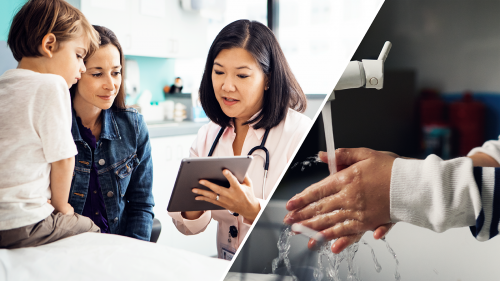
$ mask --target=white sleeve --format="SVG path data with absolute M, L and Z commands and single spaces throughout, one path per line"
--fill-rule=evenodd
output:
M 193 220 L 189 220 L 182 217 L 181 212 L 168 212 L 169 216 L 171 216 L 174 224 L 178 230 L 182 233 L 186 235 L 194 235 L 203 232 L 207 227 L 211 220 L 211 211 L 206 211 L 197 219 Z
M 492 140 L 485 142 L 481 147 L 477 147 L 473 149 L 469 152 L 467 156 L 470 156 L 478 152 L 481 152 L 486 154 L 490 156 L 494 159 L 499 163 L 500 163 L 500 140 Z
M 390 215 L 393 222 L 403 221 L 438 232 L 442 232 L 450 228 L 469 226 L 474 226 L 482 208 L 481 196 L 473 174 L 473 167 L 471 158 L 463 157 L 445 161 L 434 155 L 430 155 L 424 160 L 408 160 L 399 158 L 395 160 L 392 169 L 390 188 Z
M 54 162 L 71 157 L 77 154 L 76 146 L 71 133 L 72 120 L 71 101 L 69 91 L 66 84 L 62 78 L 60 79 L 49 79 L 38 88 L 36 92 L 36 99 L 35 108 L 33 108 L 33 124 L 42 142 L 43 152 L 48 163 Z

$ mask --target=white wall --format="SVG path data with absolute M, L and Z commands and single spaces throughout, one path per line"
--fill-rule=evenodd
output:
M 422 0 L 417 1 L 407 0 L 386 0 L 356 55 L 366 55 L 376 56 L 377 47 L 381 47 L 384 41 L 389 40 L 393 42 L 393 47 L 386 63 L 386 68 L 412 68 L 417 70 L 417 89 L 424 87 L 435 87 L 444 92 L 460 92 L 468 89 L 478 92 L 500 92 L 500 1 L 468 0 L 444 1 Z
M 297 0 L 287 0 L 279 2 L 279 25 L 278 36 L 281 47 L 292 70 L 303 90 L 307 94 L 330 94 L 344 70 L 349 59 L 361 41 L 383 1 L 379 0 L 375 1 L 353 0 L 346 1 L 330 0 L 303 1 Z M 382 46 L 376 48 L 379 52 Z
M 175 182 L 177 173 L 182 159 L 189 156 L 189 149 L 197 135 L 178 136 L 157 138 L 150 139 L 151 143 L 153 158 L 153 192 L 155 203 L 154 211 L 155 217 L 162 223 L 162 229 L 157 243 L 189 251 L 208 256 L 217 256 L 216 240 L 217 222 L 212 221 L 204 232 L 196 235 L 185 235 L 179 232 L 174 225 L 171 218 L 168 214 L 167 209 L 170 198 Z

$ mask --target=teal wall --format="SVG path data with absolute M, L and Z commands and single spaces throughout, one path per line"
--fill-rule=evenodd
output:
M 0 41 L 7 41 L 8 35 L 9 30 L 12 19 L 17 12 L 26 1 L 27 0 L 2 0 L 0 3 Z
M 147 89 L 151 91 L 152 95 L 152 102 L 164 101 L 164 97 L 163 90 L 164 86 L 173 84 L 175 79 L 174 75 L 175 59 L 135 56 L 126 56 L 126 59 L 134 60 L 138 62 L 140 74 L 140 86 L 141 92 Z
M 132 59 L 138 61 L 140 72 L 140 76 L 141 90 L 150 90 L 153 96 L 152 101 L 164 101 L 163 88 L 164 86 L 173 84 L 174 80 L 174 73 L 175 59 L 134 56 L 126 56 L 127 59 Z M 9 29 L 13 17 L 16 13 L 27 0 L 0 0 L 0 41 L 7 41 Z M 78 7 L 79 1 L 70 1 L 70 3 Z

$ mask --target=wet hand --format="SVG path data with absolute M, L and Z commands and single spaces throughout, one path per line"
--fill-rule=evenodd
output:
M 397 156 L 364 148 L 355 149 L 337 149 L 336 154 L 336 159 L 339 172 L 329 176 L 321 181 L 312 185 L 288 201 L 286 208 L 290 211 L 283 221 L 288 224 L 299 222 L 306 226 L 321 232 L 329 240 L 340 238 L 332 246 L 332 251 L 338 253 L 351 244 L 359 240 L 365 231 L 377 229 L 374 234 L 376 239 L 380 238 L 388 232 L 391 226 L 390 219 L 390 196 L 389 191 L 392 165 Z M 325 163 L 326 156 L 323 152 L 320 156 Z M 310 241 L 309 247 L 314 246 L 314 242 Z
M 249 178 L 246 176 L 242 184 L 240 184 L 234 175 L 229 170 L 225 169 L 222 174 L 226 177 L 230 184 L 229 188 L 224 187 L 205 180 L 200 180 L 199 183 L 209 188 L 212 191 L 209 191 L 195 188 L 191 191 L 202 196 L 196 196 L 196 200 L 206 201 L 222 207 L 243 216 L 248 222 L 253 223 L 260 210 L 260 204 L 257 198 L 254 196 L 252 184 Z

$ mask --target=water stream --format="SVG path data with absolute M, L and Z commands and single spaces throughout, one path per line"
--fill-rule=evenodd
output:
M 326 276 L 329 280 L 336 281 L 340 281 L 339 270 L 341 262 L 346 260 L 348 272 L 347 280 L 352 281 L 361 281 L 359 269 L 355 264 L 354 259 L 359 247 L 359 243 L 354 243 L 338 254 L 335 254 L 330 250 L 334 240 L 323 243 L 318 251 L 317 268 L 314 269 L 314 281 L 321 281 L 323 278 L 323 272 L 326 272 Z M 279 256 L 272 261 L 272 271 L 274 274 L 282 261 L 286 267 L 288 274 L 292 277 L 294 281 L 298 281 L 297 277 L 294 273 L 289 258 L 290 246 L 290 239 L 293 234 L 291 230 L 291 226 L 285 226 L 280 236 L 277 244 L 279 252 Z M 327 147 L 328 163 L 330 174 L 337 173 L 335 158 L 335 148 L 333 136 L 333 128 L 331 112 L 331 103 L 329 100 L 323 108 L 322 113 Z M 399 262 L 395 253 L 383 237 L 381 240 L 385 243 L 390 254 L 394 257 L 396 264 L 395 272 L 394 276 L 396 281 L 400 281 L 400 275 L 398 270 Z M 376 272 L 380 273 L 382 268 L 377 259 L 374 250 L 367 242 L 362 239 L 360 243 L 370 248 L 370 249 Z M 291 168 L 293 168 L 300 164 L 302 165 L 302 172 L 306 166 L 310 166 L 314 163 L 320 162 L 319 156 L 308 157 L 305 161 L 297 163 Z
M 385 242 L 388 250 L 391 255 L 392 255 L 395 260 L 396 264 L 395 271 L 395 275 L 394 273 L 395 279 L 396 281 L 400 281 L 401 277 L 398 270 L 399 264 L 399 260 L 398 262 L 397 256 L 393 249 L 391 248 L 389 244 L 384 237 L 380 239 Z
M 295 234 L 291 231 L 291 226 L 287 225 L 282 231 L 277 244 L 279 252 L 279 256 L 273 260 L 272 265 L 272 272 L 275 273 L 281 261 L 283 261 L 287 269 L 288 274 L 292 277 L 294 281 L 298 281 L 298 278 L 294 274 L 292 270 L 290 261 L 288 255 L 291 247 L 290 240 L 291 236 Z
M 318 250 L 317 262 L 317 266 L 314 270 L 314 281 L 321 281 L 325 276 L 327 280 L 336 281 L 341 281 L 339 270 L 341 263 L 345 260 L 347 263 L 347 281 L 361 281 L 360 272 L 359 268 L 355 262 L 355 256 L 358 251 L 360 244 L 367 246 L 370 249 L 376 272 L 380 273 L 382 268 L 377 259 L 374 250 L 365 240 L 361 239 L 360 242 L 352 244 L 339 254 L 334 254 L 331 250 L 331 246 L 335 240 L 323 243 Z M 279 252 L 279 256 L 272 261 L 272 271 L 274 275 L 282 262 L 285 265 L 288 275 L 292 277 L 294 281 L 299 281 L 290 262 L 289 256 L 291 245 L 290 239 L 294 234 L 291 230 L 290 226 L 286 225 L 282 231 L 277 244 Z M 395 253 L 385 239 L 380 239 L 385 243 L 388 250 L 391 255 L 395 259 L 396 265 L 394 277 L 396 281 L 400 281 L 401 277 L 398 270 L 399 262 Z

